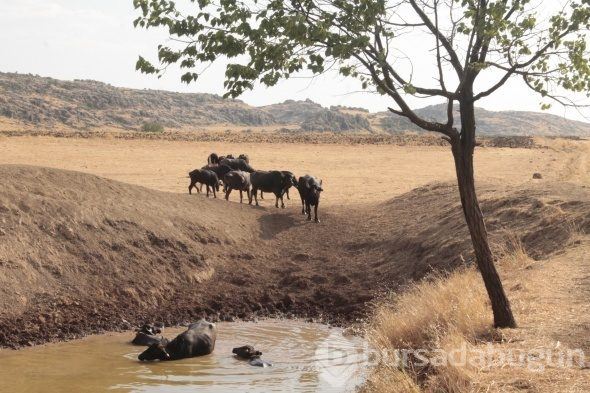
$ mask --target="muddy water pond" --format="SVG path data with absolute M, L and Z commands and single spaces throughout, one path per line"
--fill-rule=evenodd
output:
M 163 392 L 167 393 L 186 392 L 333 392 L 352 391 L 362 380 L 358 359 L 354 357 L 343 358 L 341 353 L 361 348 L 361 339 L 347 336 L 344 341 L 339 329 L 317 324 L 286 320 L 268 320 L 257 322 L 217 323 L 218 335 L 214 353 L 207 356 L 168 362 L 139 362 L 136 357 L 144 348 L 129 345 L 134 333 L 116 333 L 90 337 L 65 343 L 51 344 L 16 351 L 0 350 L 0 392 Z M 264 368 L 254 367 L 233 357 L 231 348 L 249 343 L 263 352 L 263 359 L 273 362 L 273 367 Z M 164 336 L 172 338 L 183 329 L 165 329 Z M 350 348 L 342 348 L 349 343 Z

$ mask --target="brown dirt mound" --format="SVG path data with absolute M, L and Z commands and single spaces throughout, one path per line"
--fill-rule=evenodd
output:
M 128 328 L 145 320 L 160 320 L 170 326 L 205 315 L 214 321 L 282 314 L 319 318 L 334 322 L 352 322 L 366 315 L 368 303 L 383 291 L 398 288 L 435 270 L 447 270 L 471 261 L 470 245 L 454 184 L 435 184 L 420 188 L 378 206 L 351 209 L 333 208 L 322 212 L 322 225 L 305 222 L 295 199 L 286 210 L 259 208 L 196 196 L 160 192 L 76 172 L 21 166 L 0 166 L 4 185 L 0 192 L 0 335 L 0 346 L 17 346 L 78 337 L 88 333 Z M 499 246 L 516 236 L 531 255 L 540 259 L 567 246 L 573 231 L 590 231 L 590 200 L 587 190 L 571 184 L 543 184 L 513 193 L 490 185 L 481 187 L 482 204 L 493 240 Z
M 233 249 L 246 246 L 258 234 L 245 230 L 258 216 L 257 211 L 245 209 L 236 214 L 228 214 L 226 205 L 208 199 L 163 193 L 79 173 L 24 166 L 1 166 L 0 177 L 5 180 L 0 196 L 0 288 L 0 306 L 5 320 L 35 313 L 38 321 L 23 319 L 24 327 L 38 340 L 55 338 L 44 334 L 68 335 L 81 333 L 89 328 L 102 329 L 112 327 L 114 315 L 137 317 L 145 310 L 155 307 L 181 287 L 198 284 L 210 278 L 217 264 L 228 259 Z M 65 332 L 54 332 L 51 325 L 68 326 Z M 4 332 L 10 338 L 15 332 Z

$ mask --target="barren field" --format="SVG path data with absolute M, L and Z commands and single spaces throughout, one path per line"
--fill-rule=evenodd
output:
M 311 174 L 322 178 L 325 184 L 322 205 L 339 205 L 362 204 L 383 201 L 433 181 L 454 181 L 455 174 L 449 147 L 419 146 L 312 144 L 279 143 L 275 144 L 190 142 L 155 140 L 123 140 L 103 138 L 89 139 L 41 137 L 0 137 L 0 164 L 24 164 L 85 172 L 131 184 L 141 185 L 156 190 L 179 193 L 185 193 L 188 185 L 187 172 L 206 164 L 206 158 L 212 151 L 221 154 L 249 154 L 253 168 L 290 170 L 297 175 Z M 541 141 L 551 147 L 530 149 L 515 148 L 477 148 L 476 153 L 476 180 L 514 186 L 532 181 L 532 174 L 539 171 L 546 180 L 564 180 L 564 174 L 569 174 L 572 165 L 588 165 L 586 161 L 577 163 L 581 156 L 586 157 L 589 142 L 577 142 Z M 573 168 L 576 176 L 587 172 L 587 167 Z

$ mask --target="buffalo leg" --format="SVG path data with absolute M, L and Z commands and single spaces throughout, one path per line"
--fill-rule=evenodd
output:
M 257 195 L 257 190 L 253 188 L 252 191 L 251 195 L 252 195 L 255 201 L 255 205 L 258 206 L 259 206 Z M 262 195 L 262 192 L 261 193 Z M 251 205 L 251 202 L 250 203 Z
M 243 192 L 240 188 L 240 203 L 242 203 L 243 197 Z
M 314 208 L 315 222 L 317 223 L 321 222 L 320 221 L 318 217 L 318 212 L 319 200 L 318 200 L 315 205 Z
M 228 200 L 229 200 L 229 196 L 232 190 L 232 189 L 228 187 L 225 195 L 225 199 Z
M 249 202 L 250 205 L 252 202 L 252 195 L 250 190 L 249 187 L 246 191 Z
M 212 186 L 212 190 L 214 197 L 215 199 L 216 197 L 216 193 L 215 186 Z
M 310 203 L 306 201 L 305 203 L 305 207 L 307 215 L 307 220 L 310 221 L 311 221 L 311 208 Z
M 287 199 L 290 200 L 289 191 L 289 189 L 286 190 Z
M 261 189 L 260 194 L 260 199 L 264 199 L 263 195 L 263 191 Z
M 197 187 L 197 181 L 191 181 L 191 185 L 189 187 L 189 194 L 191 194 L 191 189 L 194 187 L 197 191 L 199 194 L 201 191 L 199 187 Z M 202 187 L 202 184 L 201 185 Z

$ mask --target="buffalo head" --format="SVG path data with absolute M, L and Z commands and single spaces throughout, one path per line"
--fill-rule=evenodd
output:
M 143 352 L 137 357 L 141 361 L 166 360 L 170 359 L 170 356 L 166 350 L 166 345 L 168 344 L 168 340 L 164 339 L 159 342 L 151 345 Z
M 236 355 L 240 358 L 249 359 L 256 357 L 262 356 L 262 352 L 256 350 L 250 345 L 246 345 L 241 347 L 233 348 L 232 353 Z

